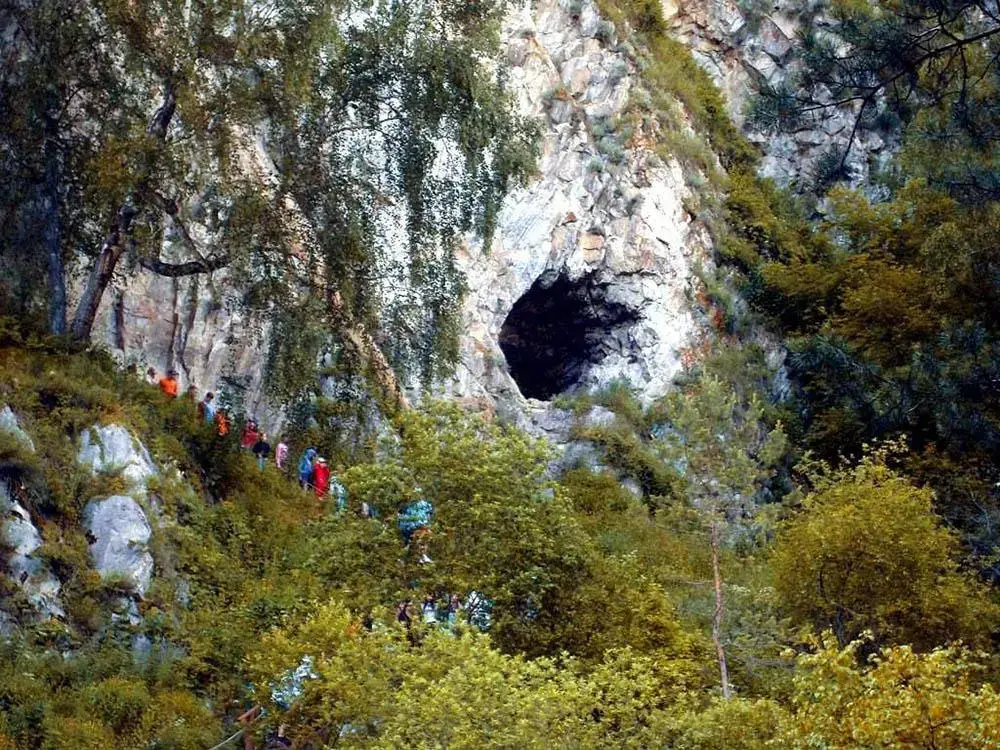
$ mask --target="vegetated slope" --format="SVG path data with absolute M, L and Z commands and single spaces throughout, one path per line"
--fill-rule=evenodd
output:
M 21 625 L 6 641 L 0 680 L 0 737 L 11 747 L 207 747 L 235 730 L 234 717 L 261 701 L 270 710 L 251 730 L 264 735 L 281 723 L 299 746 L 537 746 L 557 736 L 579 746 L 759 747 L 770 741 L 790 745 L 813 735 L 841 742 L 862 726 L 879 733 L 929 732 L 922 709 L 890 698 L 902 690 L 948 718 L 948 731 L 974 746 L 985 742 L 998 701 L 989 687 L 971 679 L 982 656 L 961 649 L 922 656 L 891 648 L 877 668 L 859 666 L 853 651 L 829 642 L 812 655 L 796 656 L 784 648 L 804 643 L 794 628 L 823 630 L 845 616 L 835 596 L 861 596 L 869 611 L 844 597 L 854 633 L 872 629 L 865 653 L 920 636 L 924 650 L 959 636 L 980 644 L 996 613 L 976 585 L 955 569 L 953 539 L 931 514 L 924 494 L 873 458 L 859 470 L 818 478 L 804 518 L 779 535 L 778 556 L 770 559 L 766 518 L 749 524 L 734 517 L 722 558 L 727 593 L 724 641 L 738 698 L 722 701 L 707 626 L 711 611 L 709 544 L 703 509 L 683 501 L 687 478 L 674 461 L 660 467 L 677 488 L 655 498 L 623 491 L 616 476 L 581 468 L 549 480 L 547 448 L 525 435 L 440 403 L 397 419 L 397 436 L 372 460 L 341 472 L 350 502 L 342 513 L 271 467 L 260 473 L 251 458 L 199 420 L 191 402 L 172 401 L 97 355 L 66 354 L 40 348 L 8 347 L 0 351 L 0 391 L 35 444 L 34 453 L 4 445 L 2 473 L 45 536 L 39 555 L 59 578 L 66 617 L 38 622 L 9 581 L 4 607 Z M 126 492 L 123 476 L 83 472 L 74 460 L 82 433 L 99 421 L 126 426 L 149 447 L 158 473 L 139 498 L 151 519 L 155 576 L 141 597 L 118 577 L 101 577 L 92 568 L 80 515 L 89 499 Z M 474 592 L 494 601 L 488 623 L 460 614 L 454 627 L 396 619 L 398 602 Z M 860 578 L 853 574 L 852 551 L 868 555 L 860 540 L 875 523 L 899 543 L 881 551 L 897 571 L 926 570 L 904 587 L 891 580 L 879 589 L 880 563 Z M 401 541 L 395 517 L 418 493 L 434 503 L 429 565 L 421 565 Z M 796 571 L 822 559 L 844 585 L 831 593 Z M 686 408 L 677 400 L 657 406 L 656 421 Z M 859 704 L 853 697 L 875 686 L 880 697 Z M 922 627 L 932 611 L 943 633 Z M 361 502 L 375 509 L 376 519 L 360 515 Z M 308 664 L 298 688 L 290 674 Z

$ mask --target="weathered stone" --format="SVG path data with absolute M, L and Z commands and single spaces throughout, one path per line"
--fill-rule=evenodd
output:
M 766 53 L 778 62 L 783 61 L 793 47 L 790 40 L 771 18 L 766 17 L 761 20 L 757 34 Z
M 35 553 L 43 542 L 41 535 L 31 520 L 30 515 L 24 507 L 10 497 L 5 483 L 0 483 L 0 518 L 7 517 L 2 522 L 2 544 L 10 550 L 7 560 L 7 572 L 12 581 L 21 588 L 24 594 L 41 618 L 63 617 L 65 613 L 60 602 L 60 584 Z
M 581 235 L 580 240 L 580 246 L 583 251 L 599 250 L 604 247 L 606 240 L 604 236 L 600 234 L 588 232 Z
M 132 498 L 125 496 L 113 496 L 108 498 L 91 500 L 85 507 L 83 515 L 85 527 L 93 540 L 90 546 L 90 555 L 95 568 L 103 577 L 120 576 L 131 583 L 137 593 L 143 596 L 150 583 L 154 570 L 154 561 L 147 548 L 152 532 L 148 519 L 139 504 Z
M 157 473 L 146 448 L 123 427 L 119 425 L 96 425 L 83 433 L 77 458 L 78 463 L 91 469 L 94 474 L 104 474 L 121 475 L 139 489 L 144 489 L 146 481 Z
M 29 451 L 34 452 L 35 448 L 32 439 L 22 428 L 16 416 L 7 404 L 0 411 L 0 432 L 5 432 L 12 435 L 16 441 Z
M 508 49 L 506 77 L 520 113 L 544 122 L 537 179 L 510 194 L 501 209 L 493 244 L 486 249 L 472 239 L 458 254 L 458 264 L 467 276 L 468 293 L 463 302 L 459 364 L 453 377 L 436 386 L 437 394 L 491 400 L 498 415 L 533 429 L 524 400 L 510 374 L 498 343 L 501 329 L 511 308 L 543 274 L 564 274 L 575 281 L 592 276 L 588 282 L 635 306 L 633 328 L 594 346 L 605 357 L 582 371 L 574 389 L 593 389 L 618 376 L 632 379 L 642 400 L 651 400 L 666 392 L 679 368 L 678 352 L 701 334 L 690 304 L 695 265 L 708 249 L 708 236 L 684 208 L 688 188 L 680 165 L 659 162 L 654 145 L 639 138 L 620 149 L 605 143 L 606 155 L 595 154 L 594 122 L 610 123 L 625 110 L 637 79 L 630 57 L 593 37 L 606 31 L 593 0 L 583 1 L 577 18 L 571 17 L 568 3 L 557 0 L 521 0 L 514 4 L 502 28 Z M 182 372 L 182 388 L 193 380 L 204 390 L 216 386 L 226 367 L 247 386 L 247 407 L 273 433 L 277 418 L 263 401 L 261 339 L 252 335 L 250 321 L 217 301 L 229 297 L 225 273 L 212 277 L 217 294 L 207 294 L 203 279 L 167 280 L 142 272 L 104 303 L 94 334 L 127 361 L 145 359 L 162 369 L 171 364 Z M 728 0 L 718 0 L 720 8 L 711 12 L 733 33 L 744 21 Z M 605 228 L 605 237 L 579 239 L 574 227 L 558 228 L 576 221 Z

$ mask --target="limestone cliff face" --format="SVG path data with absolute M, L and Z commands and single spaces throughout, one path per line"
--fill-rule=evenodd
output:
M 829 26 L 828 18 L 817 12 L 817 4 L 808 0 L 774 0 L 770 3 L 753 0 L 661 0 L 665 17 L 674 35 L 688 46 L 697 61 L 708 71 L 725 95 L 731 115 L 737 123 L 744 123 L 747 104 L 752 93 L 763 85 L 777 86 L 793 82 L 800 64 L 792 53 L 794 41 L 805 30 L 821 33 Z M 811 119 L 805 119 L 794 133 L 767 134 L 747 129 L 749 139 L 759 144 L 764 152 L 761 174 L 791 188 L 808 190 L 814 181 L 820 161 L 835 149 L 844 149 L 850 140 L 855 118 L 856 104 L 821 110 Z M 898 146 L 893 134 L 868 130 L 857 133 L 845 164 L 846 179 L 856 186 L 867 185 L 872 165 L 881 165 Z
M 680 366 L 681 353 L 698 337 L 698 325 L 690 303 L 695 264 L 706 259 L 708 235 L 684 210 L 685 178 L 677 163 L 665 163 L 645 147 L 616 142 L 606 126 L 625 109 L 635 81 L 631 65 L 607 38 L 608 29 L 590 2 L 576 16 L 566 2 L 539 0 L 511 14 L 506 31 L 510 79 L 524 112 L 539 119 L 544 129 L 538 180 L 508 198 L 495 241 L 490 248 L 470 246 L 460 258 L 471 288 L 465 306 L 461 366 L 446 390 L 457 396 L 486 398 L 513 416 L 540 409 L 541 403 L 526 403 L 525 396 L 596 387 L 617 378 L 628 378 L 647 399 L 663 394 Z
M 648 400 L 664 393 L 680 367 L 681 356 L 700 338 L 698 316 L 691 304 L 696 265 L 707 260 L 708 232 L 686 212 L 684 174 L 676 163 L 665 163 L 642 144 L 624 143 L 614 133 L 614 118 L 624 110 L 635 83 L 633 66 L 616 48 L 615 35 L 590 2 L 535 0 L 513 8 L 504 28 L 509 81 L 523 112 L 539 119 L 543 133 L 538 178 L 508 197 L 494 242 L 487 248 L 472 242 L 459 255 L 470 288 L 463 310 L 462 360 L 452 380 L 439 384 L 439 392 L 459 398 L 475 399 L 525 425 L 532 425 L 531 414 L 546 411 L 543 402 L 557 393 L 595 387 L 617 378 L 628 378 Z M 193 381 L 201 391 L 220 388 L 224 379 L 244 395 L 246 407 L 270 422 L 278 414 L 268 409 L 262 389 L 264 329 L 234 312 L 227 300 L 239 292 L 227 286 L 224 274 L 176 280 L 140 273 L 107 294 L 93 335 L 126 360 L 180 371 L 184 387 Z

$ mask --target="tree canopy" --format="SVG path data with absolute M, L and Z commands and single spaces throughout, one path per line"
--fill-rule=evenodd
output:
M 136 268 L 173 277 L 227 269 L 246 306 L 278 315 L 317 314 L 340 336 L 382 330 L 395 346 L 384 354 L 404 374 L 430 374 L 447 364 L 454 346 L 453 319 L 463 284 L 452 262 L 453 244 L 470 231 L 489 237 L 507 187 L 533 170 L 533 128 L 515 115 L 496 61 L 501 3 L 380 3 L 187 3 L 163 0 L 136 3 L 43 1 L 13 5 L 6 13 L 13 39 L 0 81 L 0 101 L 7 116 L 0 143 L 5 174 L 0 221 L 8 278 L 4 304 L 20 314 L 46 313 L 51 331 L 61 333 L 67 324 L 67 288 L 85 280 L 70 328 L 74 337 L 86 340 L 108 283 Z

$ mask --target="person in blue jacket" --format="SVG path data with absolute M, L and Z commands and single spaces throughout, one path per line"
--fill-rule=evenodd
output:
M 300 487 L 305 488 L 311 485 L 312 474 L 314 461 L 317 455 L 317 451 L 313 448 L 309 448 L 302 457 L 298 467 L 298 471 Z

